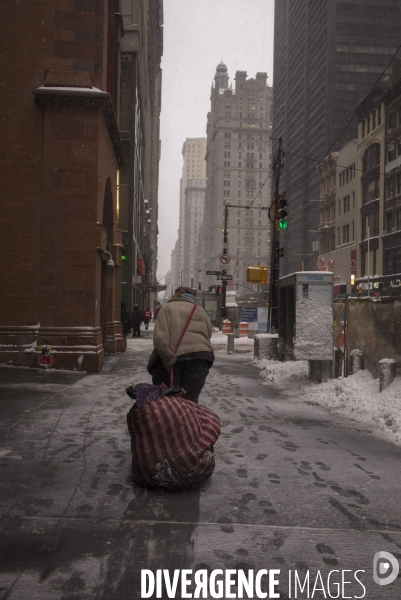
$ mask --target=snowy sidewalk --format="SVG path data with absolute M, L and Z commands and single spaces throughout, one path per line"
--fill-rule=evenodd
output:
M 308 379 L 308 361 L 289 361 L 285 363 L 264 359 L 254 360 L 254 364 L 260 369 L 263 380 L 267 383 L 274 384 L 279 392 L 292 402 L 323 406 L 329 409 L 335 414 L 340 414 L 379 430 L 388 440 L 401 445 L 401 377 L 397 377 L 392 384 L 381 393 L 379 391 L 379 379 L 374 379 L 368 370 L 363 371 L 345 378 L 334 379 L 322 384 L 314 383 Z M 253 358 L 254 346 L 254 340 L 246 337 L 235 339 L 235 353 L 251 353 Z M 227 336 L 219 332 L 212 335 L 212 343 L 215 351 L 225 351 L 227 347 Z
M 261 370 L 261 375 L 266 383 L 274 384 L 281 393 L 292 402 L 303 403 L 327 407 L 335 414 L 341 414 L 358 421 L 370 423 L 374 428 L 379 428 L 389 440 L 401 445 L 401 377 L 397 377 L 392 384 L 381 393 L 379 391 L 379 380 L 374 378 L 367 369 L 349 377 L 330 380 L 326 383 L 318 384 L 308 380 L 308 361 L 291 362 L 279 362 L 263 359 L 254 361 Z
M 308 361 L 297 361 L 280 362 L 263 359 L 254 360 L 254 364 L 261 370 L 261 375 L 266 383 L 273 384 L 288 399 L 292 402 L 323 406 L 328 408 L 335 414 L 341 414 L 355 420 L 370 424 L 373 428 L 378 429 L 391 441 L 401 445 L 401 377 L 397 377 L 392 384 L 381 393 L 379 391 L 379 380 L 374 378 L 367 369 L 345 378 L 334 379 L 322 384 L 314 383 L 308 379 Z M 247 338 L 236 338 L 235 343 L 235 352 L 254 352 L 254 340 Z M 212 340 L 215 350 L 225 350 L 227 346 L 227 336 L 219 332 L 212 335 Z
M 141 599 L 141 569 L 163 569 L 216 570 L 242 570 L 280 569 L 280 598 L 288 598 L 288 570 L 298 569 L 300 575 L 322 573 L 326 582 L 329 571 L 363 569 L 368 600 L 400 600 L 400 580 L 382 590 L 374 585 L 371 573 L 373 556 L 379 549 L 398 554 L 401 543 L 401 507 L 399 501 L 399 480 L 401 449 L 375 435 L 366 424 L 329 412 L 326 408 L 301 402 L 284 386 L 284 379 L 272 383 L 262 379 L 251 352 L 228 355 L 225 348 L 216 349 L 216 359 L 201 395 L 201 402 L 217 412 L 223 427 L 215 447 L 216 469 L 211 479 L 199 489 L 181 493 L 159 493 L 133 485 L 130 473 L 130 442 L 125 418 L 132 402 L 125 393 L 126 386 L 151 380 L 145 369 L 152 346 L 151 338 L 129 340 L 129 350 L 105 372 L 90 375 L 30 373 L 18 384 L 18 369 L 8 371 L 1 390 L 0 513 L 0 596 L 12 600 L 131 600 Z M 362 590 L 354 581 L 347 586 L 347 596 L 361 596 Z M 300 389 L 308 389 L 308 382 L 298 375 Z

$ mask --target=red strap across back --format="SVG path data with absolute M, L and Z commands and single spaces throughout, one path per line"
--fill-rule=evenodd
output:
M 189 316 L 187 321 L 183 329 L 179 339 L 174 349 L 174 353 L 175 355 L 180 345 L 186 331 L 194 313 L 198 305 L 194 305 Z M 173 384 L 173 377 L 174 379 L 173 370 L 173 366 L 171 366 L 170 369 L 170 385 L 172 388 Z

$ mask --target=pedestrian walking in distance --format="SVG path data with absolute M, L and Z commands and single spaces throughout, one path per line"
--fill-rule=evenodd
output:
M 132 337 L 134 338 L 136 337 L 140 337 L 141 333 L 140 332 L 140 326 L 143 319 L 143 315 L 136 303 L 133 308 L 132 317 L 131 317 L 133 333 Z
M 124 351 L 126 351 L 127 347 L 127 339 L 132 327 L 131 323 L 131 319 L 126 307 L 126 304 L 123 300 L 121 303 L 121 317 L 122 328 L 124 340 Z
M 145 329 L 148 330 L 148 325 L 152 318 L 152 313 L 149 306 L 148 305 L 145 309 L 144 314 L 144 319 Z
M 152 376 L 153 385 L 159 385 L 163 383 L 170 387 L 171 381 L 171 375 L 170 368 L 173 367 L 173 385 L 181 386 L 185 391 L 184 398 L 197 402 L 210 368 L 214 361 L 213 347 L 210 341 L 212 330 L 211 322 L 204 309 L 196 304 L 196 290 L 186 287 L 178 287 L 170 301 L 162 306 L 157 316 L 153 337 L 154 349 L 150 357 L 148 365 L 148 371 Z

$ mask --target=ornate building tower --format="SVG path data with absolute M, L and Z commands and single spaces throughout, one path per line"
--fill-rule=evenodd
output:
M 206 270 L 221 270 L 220 256 L 223 248 L 223 233 L 225 204 L 236 207 L 229 210 L 228 246 L 230 262 L 225 269 L 232 275 L 232 288 L 237 290 L 238 296 L 255 296 L 256 289 L 245 281 L 246 267 L 255 264 L 270 264 L 270 230 L 267 210 L 262 209 L 270 204 L 270 192 L 271 134 L 272 88 L 267 86 L 267 73 L 257 73 L 255 78 L 248 79 L 245 71 L 237 71 L 235 78 L 235 90 L 230 86 L 227 67 L 223 62 L 217 66 L 211 93 L 211 110 L 208 114 L 207 127 L 207 185 L 204 221 L 201 230 L 205 239 L 203 244 L 198 243 L 198 249 L 203 249 L 204 257 L 198 257 L 198 265 L 202 265 L 202 276 L 203 288 L 216 283 L 216 277 L 206 277 Z

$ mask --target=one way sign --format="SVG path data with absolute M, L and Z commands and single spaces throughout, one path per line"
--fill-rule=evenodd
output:
M 232 275 L 222 274 L 218 274 L 217 277 L 218 280 L 232 280 Z

